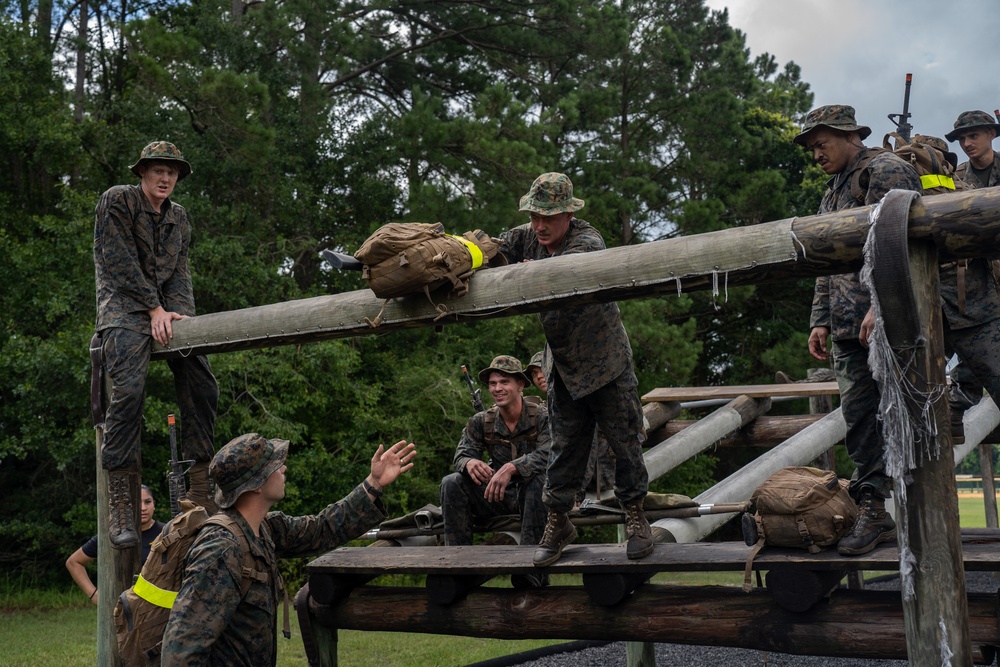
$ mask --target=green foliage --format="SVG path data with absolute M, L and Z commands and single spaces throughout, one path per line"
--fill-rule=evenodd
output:
M 128 169 L 145 143 L 158 138 L 176 142 L 195 169 L 174 194 L 193 220 L 192 270 L 199 313 L 212 313 L 359 289 L 360 276 L 333 271 L 318 258 L 324 247 L 353 251 L 378 226 L 392 220 L 442 221 L 451 232 L 480 228 L 492 234 L 526 221 L 515 205 L 537 174 L 555 169 L 570 174 L 587 205 L 580 215 L 602 230 L 609 247 L 762 222 L 815 211 L 825 177 L 791 141 L 796 124 L 813 100 L 794 62 L 781 69 L 766 53 L 751 61 L 742 35 L 700 1 L 496 3 L 485 13 L 480 2 L 250 3 L 235 17 L 230 2 L 171 2 L 90 4 L 92 30 L 74 35 L 80 5 L 47 14 L 48 5 L 0 4 L 0 282 L 0 507 L 0 557 L 19 565 L 30 577 L 62 579 L 61 561 L 94 531 L 94 437 L 87 404 L 94 309 L 92 242 L 93 209 L 100 191 L 135 179 Z M 437 500 L 437 487 L 472 408 L 459 369 L 464 362 L 474 374 L 500 352 L 526 360 L 545 344 L 536 316 L 522 316 L 293 347 L 212 356 L 221 392 L 216 445 L 249 430 L 292 440 L 286 512 L 312 512 L 347 492 L 362 478 L 378 443 L 416 441 L 420 452 L 415 468 L 391 489 L 391 512 L 400 514 Z M 621 303 L 642 391 L 666 385 L 761 381 L 780 369 L 800 377 L 810 365 L 804 340 L 810 285 L 798 284 L 725 290 L 717 295 L 694 293 Z M 154 362 L 148 378 L 142 453 L 146 478 L 166 510 L 167 414 L 179 412 L 168 366 Z M 698 493 L 721 469 L 713 456 L 701 456 L 656 483 L 664 490 Z M 72 65 L 81 52 L 87 59 L 80 87 Z

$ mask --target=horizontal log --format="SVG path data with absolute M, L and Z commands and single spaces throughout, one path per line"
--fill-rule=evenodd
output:
M 582 587 L 550 587 L 542 589 L 479 588 L 447 608 L 431 604 L 421 588 L 364 587 L 334 606 L 309 603 L 310 622 L 330 628 L 369 631 L 394 631 L 510 639 L 589 639 L 654 642 L 737 647 L 804 655 L 906 660 L 906 646 L 901 599 L 898 592 L 838 590 L 828 602 L 806 613 L 790 612 L 775 604 L 770 594 L 759 589 L 746 593 L 731 587 L 665 586 L 646 583 L 615 607 L 592 604 Z M 994 646 L 1000 645 L 995 595 L 969 593 L 969 627 L 976 664 L 991 664 Z
M 746 395 L 751 398 L 768 398 L 794 396 L 807 397 L 821 395 L 839 395 L 839 388 L 837 382 L 796 383 L 694 387 L 680 387 L 658 388 L 652 390 L 641 397 L 643 401 L 651 402 L 666 401 L 688 401 L 718 399 L 731 399 Z
M 774 447 L 820 420 L 824 415 L 808 415 L 761 416 L 741 429 L 726 436 L 715 443 L 719 447 Z M 697 423 L 698 420 L 671 420 L 657 430 L 650 433 L 650 440 L 654 441 L 667 439 Z
M 867 236 L 869 207 L 863 207 L 817 216 L 801 217 L 630 246 L 619 247 L 584 255 L 564 256 L 480 271 L 473 276 L 466 296 L 449 300 L 436 293 L 434 303 L 447 305 L 448 314 L 444 317 L 424 295 L 412 296 L 383 302 L 368 289 L 204 315 L 174 322 L 174 336 L 168 349 L 154 343 L 154 358 L 260 348 L 390 332 L 408 328 L 434 326 L 528 313 L 593 302 L 605 302 L 729 286 L 756 284 L 855 271 L 862 265 L 862 246 Z M 931 238 L 938 246 L 942 261 L 979 256 L 1000 246 L 1000 190 L 989 188 L 918 199 L 910 211 L 910 238 Z M 375 329 L 369 323 L 382 311 L 382 324 Z

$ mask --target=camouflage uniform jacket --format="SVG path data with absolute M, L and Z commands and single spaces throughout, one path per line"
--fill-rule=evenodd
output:
M 276 612 L 284 593 L 276 569 L 277 558 L 309 555 L 330 550 L 356 537 L 386 518 L 385 508 L 380 500 L 373 504 L 360 484 L 345 498 L 328 506 L 319 515 L 291 517 L 279 512 L 270 512 L 260 526 L 260 537 L 255 537 L 245 519 L 233 508 L 225 511 L 244 529 L 258 571 L 273 573 L 266 584 L 255 580 L 242 600 L 239 595 L 244 557 L 237 539 L 225 527 L 209 526 L 200 532 L 187 555 L 183 582 L 164 632 L 162 660 L 163 667 L 197 666 L 228 667 L 261 667 L 276 664 Z
M 943 313 L 951 329 L 957 330 L 974 326 L 1000 318 L 1000 297 L 997 293 L 997 285 L 990 261 L 983 257 L 960 262 L 950 262 L 940 267 L 940 291 Z M 963 180 L 969 189 L 975 189 L 1000 185 L 1000 153 L 994 152 L 994 159 L 988 185 L 983 185 L 970 169 L 968 161 L 959 166 L 954 177 Z M 961 279 L 963 285 L 959 286 L 959 264 L 965 264 Z M 960 304 L 960 296 L 964 296 L 964 304 Z
M 966 183 L 970 189 L 975 189 L 1000 185 L 1000 153 L 994 150 L 994 156 L 992 168 L 989 174 L 988 183 L 982 183 L 972 170 L 969 160 L 958 166 L 953 177 L 960 179 Z
M 557 369 L 563 382 L 573 399 L 577 400 L 608 384 L 626 372 L 631 373 L 635 387 L 631 346 L 621 319 L 618 305 L 612 302 L 568 307 L 541 312 L 539 315 L 547 341 L 547 350 L 543 363 L 546 377 L 550 377 L 553 366 Z M 605 249 L 603 238 L 597 230 L 584 221 L 573 218 L 560 247 L 551 255 L 538 241 L 529 223 L 509 230 L 502 235 L 500 250 L 511 264 L 526 260 L 540 260 L 559 255 L 597 251 Z
M 481 460 L 484 452 L 489 452 L 491 466 L 495 471 L 508 462 L 513 462 L 519 475 L 525 480 L 544 473 L 548 464 L 551 442 L 547 409 L 544 404 L 532 404 L 522 398 L 521 414 L 512 432 L 495 406 L 470 418 L 459 441 L 454 458 L 454 471 L 464 472 L 468 461 L 474 459 Z M 485 424 L 491 414 L 493 425 L 493 436 L 487 435 Z
M 875 148 L 867 148 L 859 152 L 844 170 L 826 181 L 828 188 L 824 195 L 818 213 L 822 214 L 877 203 L 891 189 L 901 189 L 922 192 L 919 176 L 912 166 L 890 152 Z M 810 327 L 828 327 L 834 340 L 857 339 L 861 323 L 870 306 L 869 293 L 861 286 L 858 273 L 817 277 L 810 319 Z M 862 173 L 861 184 L 866 191 L 865 202 L 859 202 L 852 193 L 851 181 L 854 174 L 859 168 L 864 168 L 867 173 L 867 180 Z
M 97 206 L 94 236 L 94 253 L 97 300 L 97 331 L 117 327 L 150 334 L 150 319 L 147 312 L 159 306 L 182 315 L 195 315 L 195 306 L 188 257 L 191 227 L 184 208 L 166 199 L 161 206 L 161 214 L 157 215 L 139 186 L 124 185 L 113 187 L 103 194 Z

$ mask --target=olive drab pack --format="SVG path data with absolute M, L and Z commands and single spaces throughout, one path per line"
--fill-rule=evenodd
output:
M 166 525 L 160 535 L 151 545 L 150 552 L 134 585 L 121 594 L 113 612 L 119 653 L 124 667 L 150 667 L 159 665 L 163 634 L 174 602 L 182 584 L 186 556 L 199 531 L 206 525 L 220 525 L 230 531 L 239 541 L 245 557 L 242 569 L 241 596 L 245 596 L 254 580 L 264 583 L 269 581 L 269 573 L 253 570 L 254 564 L 249 545 L 241 527 L 230 517 L 223 513 L 209 517 L 205 509 L 187 500 L 181 500 L 181 512 Z
M 912 166 L 920 177 L 924 196 L 966 190 L 967 186 L 963 181 L 953 179 L 956 166 L 948 157 L 947 145 L 940 138 L 915 135 L 912 141 L 908 141 L 895 132 L 884 135 L 882 148 L 871 148 L 862 159 L 860 167 L 854 171 L 851 182 L 851 192 L 857 202 L 861 205 L 865 204 L 868 174 L 866 169 L 873 158 L 883 151 L 891 152 Z M 895 140 L 895 148 L 890 140 Z
M 752 560 L 764 545 L 807 549 L 812 553 L 817 553 L 824 547 L 834 545 L 852 528 L 857 516 L 857 507 L 848 492 L 848 480 L 840 480 L 834 472 L 806 466 L 790 466 L 777 471 L 756 488 L 750 497 L 752 512 L 742 517 L 744 539 L 748 546 L 754 546 L 746 562 L 744 588 L 749 591 Z
M 442 223 L 389 223 L 376 230 L 353 255 L 363 264 L 362 276 L 377 297 L 387 299 L 423 292 L 432 303 L 430 292 L 446 285 L 452 287 L 448 295 L 463 296 L 468 292 L 469 279 L 477 269 L 506 264 L 505 259 L 499 253 L 499 242 L 480 230 L 471 231 L 459 236 L 446 234 Z M 447 315 L 447 308 L 442 304 L 434 304 L 441 316 Z M 381 320 L 381 312 L 372 325 L 377 326 Z

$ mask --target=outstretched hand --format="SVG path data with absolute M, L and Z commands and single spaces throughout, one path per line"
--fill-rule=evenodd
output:
M 371 478 L 376 488 L 381 489 L 395 481 L 400 475 L 413 467 L 413 460 L 416 455 L 415 445 L 402 440 L 386 449 L 380 444 L 371 461 Z

